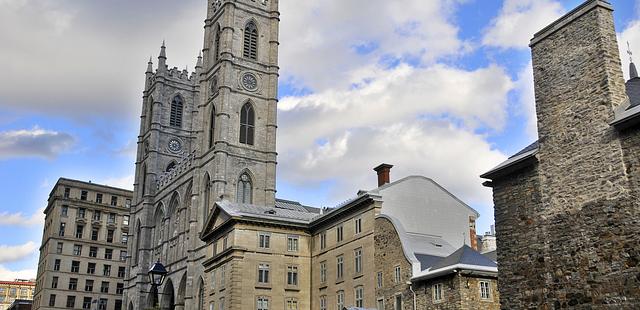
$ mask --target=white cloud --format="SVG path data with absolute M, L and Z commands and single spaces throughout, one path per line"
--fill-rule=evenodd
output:
M 482 44 L 504 48 L 527 48 L 530 40 L 535 33 L 563 15 L 565 11 L 560 2 L 552 0 L 505 0 L 503 5 L 497 17 L 493 19 L 489 27 L 485 30 L 485 34 L 482 41 Z
M 59 154 L 69 149 L 74 144 L 74 139 L 70 134 L 41 129 L 36 127 L 30 130 L 16 130 L 0 132 L 0 159 L 16 157 L 41 157 L 51 159 L 55 158 Z
M 618 35 L 619 53 L 620 51 L 623 72 L 625 79 L 629 79 L 629 55 L 627 54 L 628 48 L 627 43 L 628 41 L 632 52 L 634 52 L 634 61 L 639 69 L 640 59 L 640 20 L 635 20 L 627 25 Z
M 2 265 L 0 265 L 0 279 L 6 280 L 23 279 L 29 280 L 30 279 L 35 279 L 37 274 L 37 270 L 35 269 L 12 270 L 9 269 Z
M 518 113 L 522 114 L 527 118 L 526 132 L 531 140 L 537 140 L 538 131 L 537 130 L 537 122 L 536 107 L 534 85 L 532 64 L 530 61 L 518 74 L 517 80 L 515 84 L 519 103 Z
M 135 179 L 133 174 L 129 175 L 127 175 L 122 177 L 118 177 L 108 178 L 98 183 L 105 185 L 124 189 L 133 190 L 134 179 Z
M 45 216 L 44 213 L 44 208 L 40 208 L 34 213 L 30 215 L 25 215 L 21 212 L 16 213 L 4 212 L 0 212 L 0 226 L 28 226 L 43 225 Z
M 37 251 L 38 247 L 34 241 L 30 241 L 24 244 L 15 246 L 4 245 L 0 245 L 0 263 L 6 263 L 19 261 L 31 256 Z

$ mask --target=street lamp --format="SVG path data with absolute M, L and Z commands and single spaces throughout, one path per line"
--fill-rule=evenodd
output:
M 167 273 L 165 267 L 161 264 L 159 258 L 158 261 L 152 265 L 148 272 L 149 277 L 152 287 L 152 293 L 154 297 L 154 308 L 157 308 L 158 304 L 158 299 L 157 294 L 158 296 L 157 286 L 161 286 Z

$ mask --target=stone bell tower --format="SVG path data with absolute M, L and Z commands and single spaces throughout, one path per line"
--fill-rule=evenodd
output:
M 201 91 L 200 109 L 203 115 L 201 119 L 203 127 L 199 140 L 203 156 L 204 170 L 210 171 L 211 201 L 225 200 L 262 205 L 275 205 L 277 83 L 278 79 L 278 34 L 279 16 L 277 0 L 209 0 L 205 31 L 203 68 L 200 87 Z

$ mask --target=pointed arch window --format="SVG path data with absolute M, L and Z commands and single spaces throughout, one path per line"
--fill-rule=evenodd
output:
M 148 104 L 147 102 L 146 120 L 146 130 L 150 130 L 151 128 L 153 117 L 153 107 L 154 101 L 153 97 L 149 97 Z
M 204 283 L 202 279 L 201 279 L 199 283 L 198 298 L 198 310 L 205 310 L 204 305 L 204 297 L 205 299 L 204 290 Z
M 134 261 L 134 265 L 137 265 L 140 246 L 141 230 L 141 224 L 139 220 L 136 225 L 136 234 L 135 238 L 136 238 L 135 242 Z
M 250 176 L 246 173 L 243 173 L 240 177 L 238 181 L 237 188 L 237 202 L 251 204 L 252 202 L 252 184 Z
M 183 101 L 181 97 L 179 96 L 175 96 L 171 103 L 170 118 L 170 123 L 169 121 L 170 126 L 177 127 L 182 127 L 183 109 Z
M 220 42 L 221 32 L 219 24 L 216 29 L 216 31 L 214 41 L 214 51 L 215 55 L 214 58 L 216 62 L 219 60 L 220 56 Z
M 253 107 L 250 103 L 246 103 L 242 108 L 241 112 L 240 127 L 240 137 L 239 142 L 243 144 L 254 145 L 254 137 L 255 119 L 255 115 Z
M 166 168 L 166 172 L 169 172 L 176 168 L 176 163 L 177 162 L 173 161 L 169 163 Z
M 216 114 L 215 107 L 212 106 L 211 114 L 210 117 L 209 136 L 209 148 L 212 148 L 214 143 L 214 138 L 215 120 Z
M 144 196 L 146 192 L 147 171 L 146 163 L 144 166 L 143 164 L 142 175 L 142 182 L 141 186 L 142 188 L 140 192 L 142 193 L 142 197 L 140 198 L 144 198 Z
M 257 60 L 258 29 L 256 25 L 252 20 L 246 24 L 244 31 L 244 49 L 243 56 L 250 59 Z
M 204 194 L 203 219 L 204 217 L 203 223 L 207 220 L 208 216 L 210 200 L 211 190 L 211 184 L 209 175 L 207 174 L 205 178 L 204 188 L 205 188 Z

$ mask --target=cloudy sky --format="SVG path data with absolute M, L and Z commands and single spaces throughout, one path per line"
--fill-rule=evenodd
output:
M 354 195 L 360 189 L 371 189 L 377 184 L 373 167 L 382 162 L 393 163 L 392 180 L 415 174 L 429 176 L 482 213 L 477 226 L 482 233 L 494 222 L 490 190 L 481 186 L 480 175 L 537 138 L 528 41 L 535 32 L 581 2 L 577 0 L 395 0 L 280 0 L 281 19 L 278 196 L 317 206 L 331 206 Z M 112 0 L 108 1 L 34 0 L 0 0 L 0 105 L 0 247 L 0 280 L 34 277 L 42 229 L 43 210 L 50 189 L 61 176 L 128 188 L 132 187 L 136 139 L 146 63 L 151 55 L 155 62 L 161 41 L 166 40 L 169 65 L 192 70 L 202 42 L 206 3 L 201 0 Z M 640 56 L 640 7 L 637 1 L 613 0 L 617 30 L 625 53 L 627 40 Z M 629 58 L 623 57 L 625 73 Z

